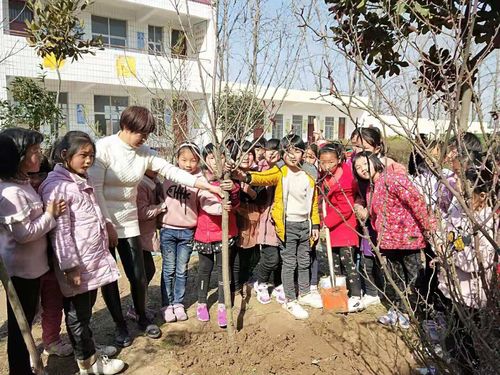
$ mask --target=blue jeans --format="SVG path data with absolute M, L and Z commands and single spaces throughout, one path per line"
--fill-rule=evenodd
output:
M 193 241 L 194 229 L 180 229 L 162 228 L 160 232 L 160 238 L 162 257 L 162 275 L 161 280 L 162 306 L 178 304 L 183 304 L 187 280 L 188 263 L 193 249 Z

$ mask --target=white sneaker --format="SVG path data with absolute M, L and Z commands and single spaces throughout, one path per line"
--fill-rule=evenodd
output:
M 256 281 L 253 286 L 253 288 L 256 294 L 257 298 L 258 301 L 262 304 L 269 304 L 271 301 L 271 297 L 270 297 L 267 284 Z
M 80 374 L 94 374 L 109 375 L 113 375 L 118 373 L 124 368 L 125 364 L 123 361 L 116 359 L 110 359 L 105 356 L 98 356 L 96 361 L 90 368 L 86 369 L 80 369 Z
M 314 293 L 310 292 L 305 295 L 301 296 L 299 296 L 298 301 L 300 304 L 309 306 L 315 308 L 322 308 L 323 306 L 321 297 L 319 293 Z
M 48 356 L 53 355 L 55 355 L 59 357 L 65 357 L 69 356 L 73 353 L 73 349 L 71 345 L 71 344 L 64 342 L 61 340 L 58 341 L 53 343 L 44 349 L 43 354 Z
M 282 307 L 286 310 L 297 319 L 300 320 L 304 320 L 308 318 L 309 316 L 308 312 L 295 300 L 296 301 L 290 301 L 283 304 Z
M 283 304 L 286 303 L 286 299 L 284 289 L 282 284 L 274 288 L 271 295 L 274 297 L 279 304 Z
M 349 298 L 348 303 L 348 311 L 349 313 L 353 312 L 357 312 L 365 309 L 365 307 L 361 298 L 362 297 L 355 296 L 353 296 Z
M 114 357 L 117 353 L 117 348 L 113 346 L 101 345 L 95 344 L 95 348 L 98 355 L 109 357 Z
M 369 306 L 381 304 L 381 301 L 379 296 L 364 295 L 361 300 L 365 308 L 369 307 Z

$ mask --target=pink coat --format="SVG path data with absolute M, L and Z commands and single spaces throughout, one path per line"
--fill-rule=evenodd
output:
M 153 180 L 146 176 L 145 175 L 138 186 L 137 199 L 137 205 L 140 234 L 140 241 L 142 250 L 151 251 L 155 252 L 160 251 L 160 246 L 157 228 L 158 228 L 159 220 L 158 216 L 160 215 L 162 210 L 160 206 L 161 202 L 160 195 L 162 191 L 162 187 L 158 180 Z
M 108 239 L 105 219 L 97 203 L 93 188 L 86 179 L 70 172 L 58 164 L 38 189 L 45 203 L 55 199 L 65 199 L 67 206 L 66 212 L 57 218 L 57 226 L 50 234 L 55 256 L 55 270 L 63 295 L 68 297 L 83 293 L 91 290 L 95 290 L 118 279 L 119 275 L 117 265 L 108 248 Z M 81 275 L 81 286 L 73 287 L 67 282 L 63 272 L 74 268 L 79 267 Z
M 15 276 L 27 279 L 35 279 L 46 273 L 49 269 L 47 255 L 47 234 L 56 224 L 52 215 L 44 212 L 43 204 L 39 196 L 28 181 L 11 182 L 0 181 L 0 231 L 4 232 L 10 244 L 4 248 L 0 248 L 0 254 L 5 264 L 9 276 Z
M 399 173 L 388 172 L 381 174 L 379 178 L 375 181 L 372 196 L 368 192 L 367 197 L 372 224 L 377 233 L 378 239 L 381 249 L 386 250 L 422 249 L 426 247 L 426 243 L 423 232 L 432 228 L 432 222 L 428 212 L 425 200 L 413 183 L 409 180 L 407 176 Z
M 199 190 L 199 205 L 197 225 L 193 240 L 204 243 L 222 242 L 222 211 L 221 198 L 205 190 Z M 233 208 L 229 214 L 229 239 L 238 235 L 238 230 L 235 211 L 239 205 L 239 192 L 240 188 L 239 184 L 235 183 L 233 189 L 230 193 L 230 200 Z M 211 182 L 213 185 L 218 186 L 219 182 Z

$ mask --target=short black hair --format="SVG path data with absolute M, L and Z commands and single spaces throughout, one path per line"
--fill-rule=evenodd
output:
M 154 117 L 150 110 L 145 107 L 141 106 L 128 106 L 122 113 L 120 119 L 120 129 L 124 130 L 125 129 L 135 133 L 144 133 L 149 134 L 154 132 L 156 128 L 156 122 Z
M 16 175 L 18 171 L 21 158 L 17 146 L 14 142 L 12 138 L 2 134 L 0 134 L 0 179 L 8 179 L 12 178 Z
M 94 143 L 90 136 L 86 133 L 81 131 L 69 131 L 59 140 L 55 146 L 53 156 L 54 154 L 53 161 L 55 163 L 63 163 L 69 161 L 79 150 L 82 147 L 89 144 L 91 145 L 95 153 L 96 148 Z M 63 155 L 63 151 L 65 151 L 65 155 Z
M 263 137 L 259 137 L 261 138 L 254 139 L 252 143 L 253 143 L 255 148 L 266 148 L 266 139 Z
M 343 145 L 339 142 L 330 142 L 332 143 L 327 143 L 322 146 L 319 150 L 318 153 L 318 157 L 322 157 L 320 156 L 327 153 L 332 153 L 336 154 L 337 160 L 338 158 L 341 162 L 345 161 L 345 149 Z
M 280 147 L 280 140 L 275 138 L 272 138 L 268 140 L 267 139 L 265 147 L 267 151 L 268 150 L 279 151 Z
M 21 160 L 21 162 L 24 157 L 29 147 L 35 145 L 40 144 L 44 141 L 44 136 L 40 132 L 28 129 L 16 127 L 14 128 L 10 128 L 3 130 L 0 134 L 9 137 L 13 141 L 17 148 L 18 153 Z
M 385 156 L 385 145 L 383 141 L 381 132 L 378 128 L 374 127 L 357 127 L 352 133 L 350 138 L 351 142 L 356 136 L 360 138 L 371 146 L 375 148 L 380 147 L 380 155 Z
M 307 143 L 306 148 L 312 150 L 316 158 L 317 158 L 319 154 L 318 153 L 318 145 L 314 143 Z
M 203 160 L 206 160 L 206 158 L 209 154 L 213 154 L 214 153 L 215 147 L 213 143 L 208 143 L 203 149 L 202 154 Z
M 297 148 L 303 151 L 305 151 L 305 144 L 301 137 L 295 134 L 291 134 L 286 136 L 281 140 L 280 144 L 283 151 L 289 149 L 287 148 L 293 147 Z
M 245 141 L 242 146 L 242 148 L 241 150 L 243 155 L 245 153 L 252 154 L 254 158 L 256 157 L 255 154 L 255 146 L 253 146 L 253 143 L 248 141 Z
M 385 168 L 384 165 L 377 155 L 369 151 L 364 151 L 359 153 L 358 153 L 353 157 L 352 162 L 352 164 L 353 174 L 358 181 L 363 180 L 365 180 L 358 175 L 355 167 L 356 161 L 362 158 L 366 158 L 367 160 L 373 164 L 375 172 L 381 173 Z

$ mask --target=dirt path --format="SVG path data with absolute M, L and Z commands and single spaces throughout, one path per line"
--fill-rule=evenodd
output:
M 265 306 L 260 304 L 253 297 L 248 300 L 237 299 L 234 314 L 239 329 L 235 343 L 228 343 L 226 332 L 219 328 L 214 318 L 208 323 L 198 322 L 195 317 L 195 284 L 197 259 L 193 258 L 186 292 L 189 318 L 186 322 L 162 325 L 163 337 L 158 340 L 151 340 L 141 336 L 136 337 L 131 347 L 122 350 L 118 357 L 129 364 L 124 374 L 167 375 L 202 375 L 299 374 L 303 375 L 324 374 L 382 374 L 404 375 L 409 374 L 414 362 L 402 341 L 393 331 L 379 325 L 375 321 L 376 316 L 382 312 L 383 308 L 372 308 L 360 313 L 347 316 L 333 314 L 318 310 L 312 311 L 308 321 L 296 321 L 275 302 Z M 97 343 L 108 344 L 113 343 L 113 324 L 100 295 L 95 306 L 92 326 Z M 2 289 L 0 299 L 0 374 L 7 374 L 6 337 L 7 332 L 5 294 Z M 78 371 L 74 358 L 44 358 L 50 375 L 70 375 Z M 156 258 L 157 271 L 150 287 L 150 306 L 158 311 L 160 304 L 160 258 Z M 125 277 L 119 280 L 124 310 L 132 302 Z M 41 328 L 39 323 L 34 326 L 33 333 L 37 343 L 41 343 Z M 135 324 L 129 322 L 131 334 L 138 335 Z M 210 295 L 209 304 L 216 302 L 216 295 Z M 216 303 L 210 310 L 215 318 Z M 63 338 L 67 334 L 63 326 Z

